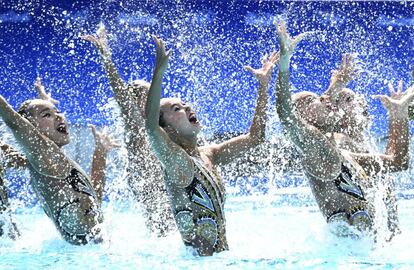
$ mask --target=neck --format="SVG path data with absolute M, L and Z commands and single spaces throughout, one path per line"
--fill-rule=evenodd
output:
M 357 142 L 362 142 L 363 140 L 363 136 L 362 132 L 358 132 L 355 130 L 351 128 L 342 128 L 339 133 L 345 134 L 347 136 L 353 140 Z
M 200 156 L 200 154 L 197 145 L 197 136 L 186 137 L 175 133 L 171 134 L 170 132 L 170 138 L 177 144 L 181 147 L 191 156 Z
M 195 157 L 199 157 L 200 155 L 199 149 L 198 149 L 197 145 L 193 143 L 188 143 L 182 142 L 178 144 L 191 156 Z

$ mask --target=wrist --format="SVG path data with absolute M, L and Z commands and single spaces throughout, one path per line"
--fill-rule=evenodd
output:
M 101 145 L 97 145 L 95 149 L 95 155 L 96 155 L 107 156 L 105 155 L 109 152 L 108 151 L 105 147 Z
M 389 112 L 389 119 L 392 120 L 400 121 L 403 120 L 407 120 L 408 118 L 408 108 L 400 108 L 396 109 L 391 109 Z
M 283 55 L 282 55 L 279 60 L 279 70 L 283 71 L 287 71 L 289 70 L 290 62 L 290 56 L 287 54 Z
M 270 78 L 267 78 L 263 79 L 258 79 L 259 85 L 259 86 L 262 90 L 264 88 L 268 88 L 268 87 L 270 80 Z

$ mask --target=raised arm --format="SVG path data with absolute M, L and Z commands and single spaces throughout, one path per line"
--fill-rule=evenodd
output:
M 383 170 L 392 172 L 405 170 L 408 168 L 409 160 L 409 142 L 408 109 L 409 105 L 414 101 L 414 88 L 410 88 L 403 92 L 402 81 L 399 81 L 398 90 L 394 91 L 393 85 L 389 84 L 390 96 L 380 95 L 374 96 L 380 99 L 383 105 L 387 109 L 389 120 L 388 141 L 385 153 L 377 155 L 361 154 L 352 153 L 353 158 L 357 160 L 364 169 L 369 173 L 377 173 Z
M 18 143 L 24 148 L 26 156 L 31 165 L 38 171 L 43 174 L 59 178 L 64 178 L 69 174 L 71 167 L 71 163 L 57 145 L 49 139 L 42 135 L 40 133 L 28 120 L 24 118 L 13 109 L 0 94 L 0 116 L 6 124 L 12 131 Z
M 250 66 L 246 66 L 245 69 L 251 72 L 257 79 L 259 83 L 258 95 L 256 103 L 256 107 L 252 122 L 249 131 L 249 133 L 241 135 L 219 144 L 215 144 L 207 146 L 211 151 L 213 164 L 217 164 L 224 165 L 232 161 L 236 157 L 242 154 L 248 150 L 264 142 L 265 138 L 266 122 L 266 112 L 268 97 L 268 90 L 272 72 L 279 59 L 279 53 L 273 52 L 269 57 L 263 60 L 262 68 L 258 69 L 254 69 Z
M 339 173 L 341 166 L 341 159 L 336 148 L 319 130 L 312 126 L 307 124 L 295 115 L 292 104 L 290 89 L 290 59 L 297 44 L 306 35 L 302 34 L 292 39 L 287 32 L 285 24 L 283 20 L 277 28 L 280 46 L 280 51 L 279 70 L 277 87 L 277 111 L 281 121 L 288 133 L 291 140 L 302 153 L 304 166 L 309 173 L 322 180 L 332 180 L 336 178 Z
M 1 219 L 8 220 L 8 227 L 3 221 L 3 220 L 0 220 L 0 237 L 4 235 L 5 233 L 4 229 L 8 229 L 7 233 L 10 238 L 11 239 L 15 240 L 16 238 L 20 237 L 20 232 L 17 227 L 15 222 L 14 222 L 10 212 L 10 205 L 8 199 L 8 191 L 3 179 L 4 174 L 3 169 L 0 164 L 0 214 L 3 218 Z
M 187 153 L 170 139 L 167 133 L 159 126 L 160 108 L 160 103 L 162 87 L 162 79 L 165 71 L 168 65 L 170 51 L 166 52 L 164 42 L 160 39 L 154 36 L 154 40 L 156 44 L 156 63 L 148 96 L 145 108 L 145 113 L 147 117 L 146 127 L 152 148 L 158 158 L 162 164 L 168 175 L 166 179 L 167 183 L 183 186 L 187 186 L 193 177 L 193 164 Z
M 93 156 L 91 175 L 92 184 L 98 196 L 98 200 L 101 204 L 103 197 L 103 193 L 105 185 L 105 176 L 106 160 L 108 152 L 112 149 L 121 147 L 120 145 L 113 140 L 109 135 L 104 132 L 106 131 L 98 132 L 94 125 L 90 125 L 95 141 L 95 150 Z
M 8 168 L 10 168 L 23 169 L 27 167 L 27 160 L 25 156 L 20 153 L 11 146 L 1 141 L 0 142 L 0 150 L 2 151 L 4 160 L 4 166 Z
M 338 90 L 345 88 L 349 83 L 351 81 L 360 74 L 360 69 L 355 60 L 352 54 L 342 54 L 342 61 L 340 66 L 338 70 L 334 70 L 332 73 L 329 86 L 327 90 L 326 90 L 324 94 L 334 96 Z
M 38 99 L 40 99 L 45 100 L 50 102 L 53 104 L 57 104 L 60 102 L 52 98 L 50 93 L 48 94 L 46 93 L 45 88 L 41 81 L 41 79 L 42 78 L 38 77 L 35 82 L 34 86 L 38 93 Z
M 129 129 L 134 129 L 138 125 L 144 121 L 141 112 L 142 108 L 138 107 L 143 102 L 135 101 L 132 95 L 133 85 L 129 85 L 124 82 L 120 76 L 114 63 L 113 62 L 111 52 L 108 43 L 104 25 L 101 23 L 98 29 L 96 35 L 90 35 L 82 36 L 81 38 L 90 42 L 95 45 L 99 52 L 102 60 L 103 65 L 116 100 L 121 110 L 124 121 Z M 140 99 L 146 98 L 147 92 L 145 91 L 140 91 L 136 93 Z

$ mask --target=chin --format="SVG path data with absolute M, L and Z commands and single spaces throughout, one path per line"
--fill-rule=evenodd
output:
M 61 138 L 60 140 L 56 141 L 55 140 L 56 145 L 59 145 L 57 146 L 62 147 L 70 143 L 70 139 L 69 136 L 66 138 Z

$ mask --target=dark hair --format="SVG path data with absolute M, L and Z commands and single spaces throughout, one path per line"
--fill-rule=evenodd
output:
M 163 112 L 161 111 L 160 110 L 159 119 L 159 126 L 162 127 L 166 127 L 166 124 L 163 116 Z
M 33 101 L 34 100 L 27 100 L 23 102 L 20 106 L 18 110 L 18 113 L 23 117 L 27 119 L 27 118 L 32 115 L 31 114 L 29 111 L 29 107 Z

